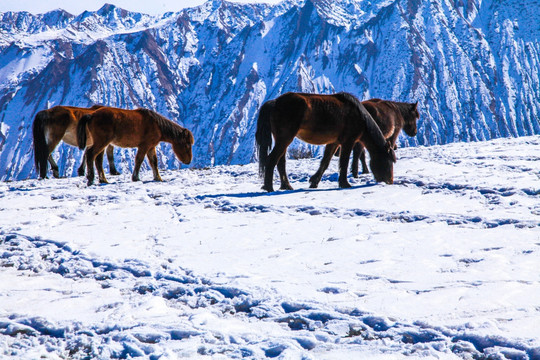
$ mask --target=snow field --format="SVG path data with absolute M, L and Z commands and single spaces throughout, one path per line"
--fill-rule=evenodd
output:
M 74 357 L 175 359 L 182 357 L 217 358 L 341 359 L 346 358 L 495 358 L 536 359 L 540 357 L 540 305 L 540 276 L 536 270 L 540 255 L 540 136 L 482 142 L 398 149 L 394 185 L 376 184 L 370 174 L 351 179 L 353 189 L 337 189 L 337 158 L 333 160 L 318 189 L 309 189 L 309 178 L 318 167 L 319 159 L 288 161 L 288 173 L 295 191 L 262 192 L 257 164 L 162 171 L 163 183 L 130 181 L 130 173 L 108 178 L 112 184 L 86 187 L 84 178 L 0 182 L 0 357 L 29 359 Z M 151 179 L 151 172 L 145 172 L 141 179 Z

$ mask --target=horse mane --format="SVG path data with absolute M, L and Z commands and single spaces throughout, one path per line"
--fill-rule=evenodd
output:
M 407 123 L 413 122 L 410 118 L 409 114 L 411 110 L 411 103 L 393 101 L 389 100 L 373 99 L 371 99 L 367 101 L 378 102 L 383 102 L 395 107 L 398 110 L 402 117 L 404 122 Z M 412 120 L 416 121 L 416 118 Z
M 357 110 L 364 119 L 365 120 L 366 130 L 370 137 L 374 141 L 376 145 L 382 148 L 386 145 L 386 141 L 379 127 L 375 121 L 369 113 L 361 102 L 353 95 L 349 93 L 344 92 L 340 92 L 333 95 L 341 100 L 348 103 L 357 109 Z
M 165 138 L 174 139 L 179 139 L 187 143 L 191 141 L 193 137 L 190 131 L 184 128 L 170 120 L 159 114 L 151 110 L 143 108 L 138 108 L 136 111 L 151 119 L 157 124 Z

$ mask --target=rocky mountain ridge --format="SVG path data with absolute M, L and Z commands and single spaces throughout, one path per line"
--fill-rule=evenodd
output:
M 60 104 L 87 106 L 97 103 L 126 108 L 147 107 L 159 112 L 193 131 L 196 141 L 192 166 L 248 163 L 255 159 L 254 136 L 257 113 L 263 102 L 288 91 L 327 93 L 347 91 L 362 99 L 377 97 L 399 101 L 419 101 L 421 113 L 417 138 L 399 137 L 400 146 L 483 140 L 500 137 L 540 134 L 540 57 L 538 1 L 458 0 L 370 0 L 290 0 L 277 5 L 243 4 L 214 0 L 197 7 L 156 16 L 134 13 L 107 4 L 95 12 L 85 12 L 76 16 L 60 10 L 38 15 L 21 12 L 0 13 L 0 180 L 21 179 L 34 176 L 32 153 L 31 126 L 36 111 Z M 54 152 L 63 173 L 73 176 L 81 156 L 80 150 L 63 144 Z M 160 167 L 178 168 L 170 146 L 162 145 L 159 153 Z M 298 156 L 318 155 L 320 148 L 295 141 L 290 150 Z M 129 171 L 132 165 L 132 149 L 117 149 L 119 168 Z

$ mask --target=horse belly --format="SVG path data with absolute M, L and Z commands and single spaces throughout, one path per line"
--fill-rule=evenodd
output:
M 301 140 L 308 143 L 316 145 L 323 145 L 337 142 L 338 138 L 338 133 L 330 132 L 332 131 L 326 132 L 315 132 L 301 129 L 296 136 Z
M 114 140 L 110 143 L 113 145 L 118 147 L 127 148 L 131 148 L 138 147 L 138 144 L 130 142 L 124 141 Z
M 75 126 L 69 126 L 66 130 L 66 131 L 62 139 L 64 142 L 70 145 L 74 146 L 78 146 L 77 135 Z
M 142 140 L 138 138 L 133 136 L 134 137 L 115 137 L 111 142 L 113 145 L 124 148 L 134 148 L 139 147 L 139 146 L 142 142 Z

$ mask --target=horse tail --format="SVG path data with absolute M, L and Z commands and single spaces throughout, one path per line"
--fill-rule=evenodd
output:
M 93 115 L 89 114 L 85 114 L 87 115 L 82 116 L 77 125 L 77 140 L 79 149 L 83 150 L 86 148 L 87 138 L 87 133 L 86 129 L 87 125 L 91 120 Z
M 47 141 L 45 135 L 45 126 L 49 119 L 49 112 L 46 110 L 42 110 L 37 113 L 34 120 L 32 129 L 33 133 L 34 155 L 35 166 L 37 171 L 43 179 L 46 175 L 47 167 L 47 160 L 49 155 L 49 151 Z
M 268 155 L 272 145 L 272 138 L 271 125 L 270 121 L 272 116 L 275 105 L 275 100 L 271 100 L 264 103 L 260 109 L 258 118 L 257 123 L 257 128 L 255 136 L 256 142 L 258 146 L 257 148 L 259 160 L 259 172 L 260 176 L 264 176 Z

